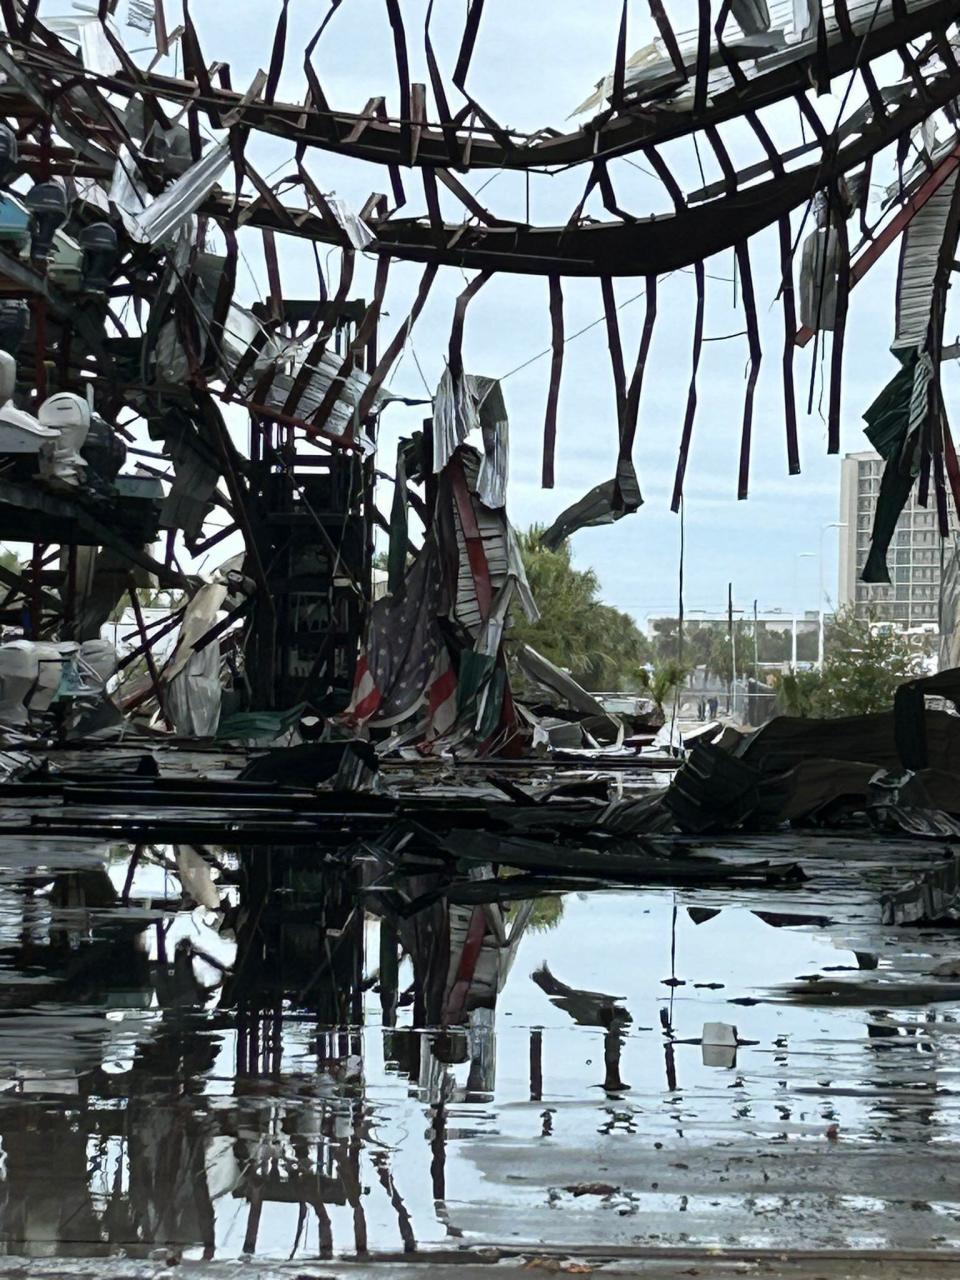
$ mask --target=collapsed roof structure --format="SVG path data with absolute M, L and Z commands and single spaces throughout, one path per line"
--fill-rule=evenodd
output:
M 902 239 L 893 349 L 902 367 L 866 415 L 869 436 L 887 462 L 867 580 L 886 581 L 885 550 L 913 483 L 947 530 L 948 489 L 960 506 L 960 475 L 940 388 L 946 302 L 960 225 L 959 48 L 954 0 L 723 0 L 717 15 L 701 0 L 695 30 L 675 31 L 660 0 L 648 0 L 655 38 L 631 57 L 624 0 L 611 72 L 581 109 L 590 116 L 574 131 L 522 134 L 502 126 L 468 88 L 485 4 L 470 0 L 453 76 L 444 76 L 431 38 L 432 0 L 422 33 L 430 84 L 413 83 L 401 0 L 386 0 L 400 89 L 396 115 L 380 95 L 352 113 L 328 101 L 313 60 L 339 0 L 300 54 L 288 48 L 288 0 L 280 8 L 268 65 L 245 88 L 203 50 L 187 2 L 175 31 L 162 0 L 99 0 L 97 11 L 45 19 L 36 0 L 2 0 L 0 171 L 0 346 L 4 354 L 0 537 L 35 543 L 30 573 L 1 572 L 11 602 L 23 599 L 29 636 L 91 642 L 120 597 L 146 575 L 191 597 L 150 633 L 137 614 L 154 696 L 181 671 L 208 669 L 223 635 L 242 622 L 246 709 L 313 706 L 390 726 L 418 713 L 420 729 L 443 736 L 469 711 L 469 734 L 487 744 L 508 742 L 514 715 L 500 649 L 512 600 L 536 614 L 505 510 L 508 418 L 499 384 L 465 371 L 462 346 L 470 302 L 497 271 L 546 276 L 552 332 L 551 374 L 544 421 L 542 484 L 552 486 L 565 343 L 563 277 L 597 277 L 603 297 L 620 441 L 612 479 L 557 518 L 551 538 L 636 511 L 643 501 L 633 455 L 661 276 L 692 267 L 697 289 L 690 381 L 671 505 L 679 509 L 695 419 L 706 300 L 706 258 L 734 251 L 749 360 L 743 400 L 738 495 L 747 497 L 755 394 L 762 354 L 750 240 L 775 226 L 780 244 L 784 418 L 789 471 L 799 472 L 794 353 L 831 335 L 828 448 L 838 452 L 848 294 L 889 245 Z M 473 273 L 455 301 L 444 375 L 421 433 L 400 446 L 390 520 L 374 506 L 376 434 L 390 376 L 442 268 Z M 473 171 L 554 172 L 581 167 L 584 193 L 562 226 L 536 226 L 489 211 L 467 185 Z M 374 193 L 358 211 L 322 190 L 307 165 L 314 149 L 384 167 L 391 196 Z M 314 298 L 283 297 L 279 259 L 289 237 L 333 247 L 342 262 L 333 294 L 319 265 Z M 672 211 L 631 213 L 618 200 L 611 169 L 631 155 L 644 159 Z M 621 337 L 613 279 L 643 275 L 647 307 L 638 351 L 631 366 Z M 392 261 L 425 264 L 412 309 L 386 340 L 381 332 Z M 241 238 L 261 234 L 270 296 L 244 307 L 236 283 Z M 196 596 L 201 580 L 180 566 L 236 533 L 244 548 L 220 576 L 216 599 Z M 721 177 L 687 190 L 666 153 L 681 138 L 715 160 Z M 279 179 L 259 173 L 247 143 L 259 132 L 293 146 L 292 166 Z M 390 531 L 390 596 L 369 617 L 374 526 Z M 154 639 L 175 629 L 187 612 L 189 644 L 163 673 L 151 657 Z M 733 123 L 750 131 L 761 158 L 738 170 L 723 133 Z M 869 200 L 874 165 L 893 153 L 896 176 L 875 219 Z M 120 470 L 144 422 L 162 465 Z M 283 67 L 301 59 L 308 92 L 301 103 L 277 99 Z M 377 261 L 371 299 L 351 296 L 358 254 Z M 844 83 L 840 113 L 829 128 L 812 96 Z M 119 33 L 122 20 L 156 46 L 134 59 Z M 161 74 L 158 63 L 179 46 L 184 75 Z M 423 213 L 406 213 L 409 186 L 423 187 Z M 425 523 L 422 547 L 409 537 L 408 508 Z M 903 69 L 898 81 L 875 68 L 890 57 Z M 250 428 L 243 446 L 231 426 L 240 412 Z M 207 517 L 217 508 L 229 521 L 211 533 Z M 356 668 L 359 641 L 370 620 L 368 651 Z

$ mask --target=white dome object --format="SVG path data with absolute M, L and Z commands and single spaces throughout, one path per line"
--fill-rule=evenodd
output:
M 0 351 L 0 405 L 5 404 L 12 399 L 15 389 L 17 366 L 15 358 L 9 353 L 5 351 Z
M 24 700 L 36 683 L 38 676 L 38 658 L 35 644 L 28 640 L 18 640 L 0 645 L 0 723 L 20 726 L 28 724 L 28 713 Z
M 49 397 L 44 401 L 39 410 L 38 418 L 41 426 L 59 429 L 62 448 L 78 453 L 85 443 L 91 420 L 91 412 L 89 404 L 83 397 L 71 392 L 60 392 Z
M 5 351 L 0 351 L 0 454 L 36 454 L 43 444 L 55 442 L 59 439 L 59 431 L 41 425 L 37 419 L 14 405 L 12 399 L 15 390 L 17 366 L 14 357 Z

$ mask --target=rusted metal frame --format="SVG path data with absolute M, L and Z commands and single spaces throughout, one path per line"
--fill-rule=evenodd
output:
M 711 9 L 710 0 L 697 0 L 698 20 L 698 33 L 695 68 L 693 111 L 695 116 L 700 116 L 705 112 L 707 103 L 707 92 L 710 69 L 710 55 Z
M 400 113 L 400 139 L 401 149 L 405 156 L 410 157 L 413 153 L 413 140 L 411 102 L 410 70 L 404 25 L 399 0 L 384 0 L 393 37 L 395 58 L 398 76 Z
M 238 391 L 247 374 L 255 363 L 257 358 L 266 345 L 270 334 L 261 327 L 233 370 L 227 381 L 221 398 L 230 398 Z
M 126 144 L 132 160 L 148 189 L 156 193 L 161 185 L 155 172 L 143 159 L 140 146 L 135 143 L 119 114 L 90 81 L 89 73 L 83 68 L 82 74 L 86 110 L 92 107 L 102 125 L 114 139 L 119 138 Z M 125 71 L 137 82 L 143 82 L 143 74 L 130 57 L 125 47 L 105 20 L 101 19 L 101 27 L 107 40 Z M 171 122 L 157 100 L 156 95 L 144 85 L 139 96 L 156 123 L 163 129 L 169 129 Z M 85 121 L 74 111 L 71 99 L 68 95 L 64 100 L 63 107 L 67 118 L 75 117 L 77 130 L 89 129 L 89 118 Z M 40 31 L 47 30 L 41 26 Z
M 182 0 L 183 23 L 184 31 L 181 42 L 183 51 L 185 77 L 195 81 L 203 95 L 209 98 L 213 97 L 214 91 L 200 45 L 195 26 L 189 11 L 189 0 Z M 220 111 L 208 105 L 206 111 L 212 127 L 222 128 Z
M 629 153 L 644 141 L 661 141 L 686 133 L 697 124 L 684 113 L 660 112 L 653 132 L 649 120 L 622 116 L 609 121 L 600 132 L 582 130 L 520 149 L 512 139 L 508 153 L 498 144 L 483 144 L 477 147 L 475 163 L 496 167 L 511 166 L 575 164 L 603 155 Z M 829 49 L 831 75 L 836 76 L 861 63 L 897 49 L 900 44 L 941 28 L 955 17 L 955 5 L 946 0 L 907 13 L 903 23 L 887 23 L 856 41 L 839 41 Z M 740 117 L 746 108 L 768 105 L 810 82 L 806 60 L 770 72 L 759 86 L 752 80 L 750 103 L 745 103 L 740 93 L 725 94 L 710 106 L 712 121 Z M 359 156 L 381 163 L 400 159 L 398 130 L 392 125 L 378 133 L 375 146 L 356 150 Z M 342 150 L 341 130 L 350 127 L 351 113 L 332 113 L 317 120 L 329 143 Z M 290 129 L 280 129 L 276 109 L 252 106 L 250 125 L 297 139 Z M 183 81 L 151 74 L 148 81 L 154 91 L 171 99 L 193 92 Z M 131 85 L 120 76 L 97 77 L 98 81 L 119 92 L 131 94 Z M 437 143 L 443 145 L 439 136 L 428 139 L 427 163 L 438 163 Z M 218 109 L 226 110 L 236 106 L 236 96 L 220 94 Z M 303 106 L 281 105 L 298 119 L 303 115 Z
M 718 48 L 726 68 L 734 83 L 735 89 L 739 92 L 744 90 L 747 86 L 747 78 L 738 61 L 730 52 L 723 38 L 723 34 L 731 9 L 731 0 L 723 0 L 714 29 Z M 706 6 L 709 16 L 709 2 Z M 701 21 L 704 16 L 701 11 Z
M 743 243 L 735 247 L 736 258 L 739 270 L 744 310 L 747 326 L 750 361 L 744 400 L 738 483 L 738 500 L 745 500 L 748 495 L 749 474 L 754 398 L 762 357 L 762 353 L 752 272 L 748 245 Z
M 905 71 L 917 90 L 918 94 L 921 98 L 925 97 L 926 91 L 926 80 L 917 62 L 910 53 L 907 43 L 904 42 L 898 46 L 896 52 L 902 63 Z
M 275 232 L 263 227 L 261 234 L 269 291 L 268 299 L 274 320 L 280 322 L 283 312 L 283 294 Z
M 422 275 L 416 296 L 407 318 L 394 335 L 371 374 L 369 382 L 362 395 L 358 410 L 358 417 L 362 423 L 374 405 L 376 395 L 405 344 L 425 304 L 431 287 L 438 271 L 437 265 L 431 263 L 426 266 Z
M 551 332 L 551 368 L 545 417 L 541 482 L 543 488 L 553 488 L 555 481 L 555 452 L 558 402 L 565 344 L 562 288 L 560 275 L 550 274 L 549 281 Z
M 344 140 L 348 145 L 359 141 L 372 123 L 377 120 L 386 120 L 385 101 L 382 95 L 376 95 L 369 98 L 361 112 L 355 118 L 355 122 L 350 132 Z
M 155 697 L 157 701 L 161 716 L 168 729 L 173 730 L 173 725 L 166 712 L 161 692 L 160 675 L 153 655 L 152 644 L 148 638 L 145 628 L 142 610 L 136 588 L 131 579 L 128 589 L 128 593 L 134 613 L 142 649 L 147 665 Z
M 704 133 L 717 159 L 724 176 L 723 190 L 727 193 L 737 190 L 739 180 L 738 175 L 728 152 L 716 127 L 708 123 L 704 129 Z
M 203 555 L 238 530 L 239 526 L 235 522 L 231 522 L 215 532 L 207 538 L 202 540 L 196 540 L 191 544 L 187 543 L 192 556 Z
M 287 33 L 289 0 L 281 0 L 281 7 L 277 22 L 269 67 L 263 97 L 266 103 L 273 104 L 283 67 Z
M 410 137 L 409 152 L 406 159 L 410 166 L 416 165 L 420 141 L 426 126 L 427 116 L 426 85 L 414 82 L 410 87 Z
M 332 212 L 324 194 L 317 185 L 298 156 L 297 161 L 297 171 L 300 183 L 303 187 L 308 199 L 313 203 L 324 222 L 331 230 L 334 235 L 339 237 L 345 249 L 352 248 L 348 238 Z
M 496 217 L 479 202 L 475 196 L 446 169 L 439 168 L 435 170 L 423 170 L 425 176 L 428 172 L 445 185 L 477 220 L 487 226 L 508 226 L 512 223 Z M 432 218 L 435 213 L 439 221 L 439 202 L 431 204 L 428 197 L 428 207 Z M 435 183 L 433 189 L 436 193 Z
M 837 211 L 835 225 L 839 249 L 836 294 L 836 310 L 831 349 L 831 371 L 828 410 L 828 454 L 837 454 L 840 450 L 841 382 L 844 344 L 849 303 L 850 279 L 850 255 L 846 216 L 842 205 L 839 188 L 835 188 L 835 203 Z
M 613 108 L 618 111 L 623 107 L 625 95 L 626 47 L 628 12 L 628 0 L 622 0 L 614 67 L 611 99 Z
M 782 377 L 784 393 L 784 408 L 788 469 L 790 475 L 799 474 L 801 469 L 799 456 L 794 367 L 796 319 L 796 309 L 793 276 L 793 263 L 792 240 L 789 215 L 783 215 L 778 222 L 780 254 L 781 280 L 780 289 L 784 320 L 784 341 L 782 361 Z
M 685 198 L 681 189 L 668 166 L 654 146 L 645 146 L 642 151 L 663 184 L 674 203 L 677 212 L 683 212 L 687 208 Z
M 12 599 L 19 595 L 28 601 L 30 597 L 28 593 L 32 592 L 35 588 L 25 572 L 19 573 L 0 564 L 0 582 L 11 589 L 3 602 L 5 606 Z M 57 595 L 47 592 L 41 588 L 40 597 L 42 605 L 54 612 L 60 611 L 63 603 Z
M 854 34 L 850 19 L 847 0 L 834 0 L 834 16 L 842 38 L 846 40 L 854 38 Z
M 39 0 L 24 0 L 23 10 L 21 16 L 19 33 L 22 39 L 28 40 L 32 33 L 39 5 Z
M 657 295 L 658 283 L 656 274 L 646 277 L 645 300 L 645 314 L 637 358 L 627 392 L 624 427 L 620 441 L 620 460 L 624 461 L 632 457 L 632 453 L 639 415 L 639 408 L 644 375 L 649 354 L 657 311 Z
M 860 75 L 865 87 L 874 115 L 882 119 L 887 113 L 887 105 L 884 100 L 870 65 L 865 64 L 859 67 Z
M 255 188 L 263 202 L 267 205 L 278 219 L 280 224 L 277 229 L 295 231 L 295 222 L 287 208 L 279 199 L 274 192 L 250 162 L 244 157 L 243 166 L 243 171 Z M 238 225 L 244 225 L 250 218 L 243 216 L 249 212 L 249 208 L 238 215 Z
M 850 288 L 854 287 L 882 255 L 900 236 L 914 216 L 940 188 L 943 184 L 960 166 L 960 143 L 937 166 L 891 220 L 876 236 L 860 256 L 850 266 Z M 795 340 L 797 346 L 804 347 L 813 336 L 813 331 L 805 326 L 796 331 Z
M 163 0 L 154 0 L 154 31 L 155 43 L 158 55 L 165 56 L 169 53 L 170 39 L 168 32 Z
M 145 631 L 154 633 L 137 647 L 125 655 L 118 661 L 117 668 L 118 672 L 124 670 L 144 654 L 147 649 L 172 632 L 182 621 L 186 607 L 182 607 L 167 617 L 145 625 Z
M 191 645 L 191 651 L 195 653 L 201 652 L 212 643 L 217 640 L 241 617 L 253 607 L 253 597 L 246 597 L 236 605 L 221 619 L 216 622 Z
M 649 122 L 619 118 L 610 122 L 609 131 L 616 139 L 612 146 L 598 145 L 596 135 L 582 132 L 520 150 L 514 146 L 509 160 L 498 145 L 477 159 L 479 163 L 501 166 L 505 163 L 553 165 L 581 162 L 599 153 L 628 152 L 636 148 L 637 140 L 650 135 Z M 949 18 L 948 6 L 945 0 L 942 8 L 910 11 L 907 31 L 890 31 L 884 28 L 854 46 L 848 41 L 831 47 L 831 73 L 837 76 L 852 65 L 863 47 L 863 57 L 879 57 L 905 39 L 910 39 L 936 27 Z M 771 74 L 766 85 L 757 87 L 754 102 L 758 105 L 774 101 L 805 81 L 804 67 L 800 64 Z M 683 113 L 660 113 L 674 118 L 658 119 L 658 140 L 688 132 L 692 122 L 682 118 Z M 384 144 L 397 149 L 397 130 L 391 127 L 377 140 L 379 145 L 364 157 L 382 163 L 390 158 L 384 153 Z M 718 119 L 742 115 L 744 104 L 729 97 L 718 106 L 711 105 L 711 112 Z M 165 86 L 156 90 L 174 98 L 185 90 L 182 82 L 166 77 L 155 77 Z M 278 118 L 267 119 L 263 111 L 252 110 L 256 125 L 277 132 Z M 337 120 L 346 126 L 350 113 L 340 113 L 333 122 L 332 132 L 337 135 L 334 145 L 341 146 Z M 132 91 L 121 77 L 102 77 L 123 93 Z M 330 142 L 331 124 L 325 119 L 322 126 Z M 234 97 L 223 101 L 224 107 L 237 105 Z M 289 109 L 303 115 L 302 107 Z
M 474 51 L 485 0 L 468 0 L 468 8 L 458 57 L 452 78 L 455 85 L 461 92 L 472 110 L 483 123 L 493 139 L 503 150 L 505 154 L 510 154 L 514 149 L 514 141 L 509 131 L 503 128 L 479 103 L 466 89 L 466 80 Z M 465 155 L 469 155 L 471 143 L 468 138 Z
M 609 173 L 606 161 L 598 159 L 594 164 L 594 170 L 604 206 L 607 210 L 625 222 L 634 222 L 639 221 L 636 217 L 620 207 L 617 202 L 616 196 Z
M 238 256 L 238 247 L 237 238 L 232 228 L 225 225 L 222 229 L 226 245 L 226 254 L 223 272 L 219 280 L 210 323 L 209 342 L 215 351 L 222 350 L 224 329 L 235 288 Z
M 346 299 L 352 282 L 356 259 L 355 250 L 344 248 L 341 259 L 341 268 L 338 287 L 331 304 L 331 318 L 321 329 L 309 352 L 298 371 L 282 410 L 283 414 L 294 415 L 306 386 L 318 361 L 325 351 L 330 339 L 336 328 L 336 318 Z
M 483 10 L 484 0 L 468 0 L 468 8 L 457 61 L 453 74 L 454 83 L 466 96 L 465 82 L 473 54 Z
M 618 429 L 618 440 L 622 440 L 626 418 L 626 378 L 616 301 L 612 277 L 604 275 L 600 277 L 600 281 L 609 351 L 615 391 Z
M 306 131 L 311 115 L 322 121 L 328 140 L 335 143 L 338 139 L 335 121 L 324 93 L 318 76 L 312 62 L 312 54 L 327 24 L 341 1 L 333 0 L 330 10 L 314 35 L 305 47 L 303 68 L 308 87 L 303 112 L 300 118 L 300 128 Z
M 815 185 L 823 186 L 866 160 L 928 115 L 930 106 L 913 102 L 900 107 L 866 136 L 860 136 L 845 145 L 825 167 L 820 163 L 799 168 L 710 204 L 687 209 L 679 216 L 646 220 L 628 227 L 618 222 L 575 228 L 494 228 L 450 227 L 448 233 L 457 235 L 456 243 L 446 250 L 437 249 L 431 229 L 417 219 L 394 219 L 378 227 L 375 250 L 404 260 L 448 263 L 466 268 L 545 274 L 561 271 L 569 275 L 591 276 L 603 274 L 641 275 L 672 270 L 729 248 L 769 225 L 806 198 Z M 939 102 L 949 101 L 960 93 L 960 77 L 941 77 L 931 84 L 931 91 Z M 328 240 L 322 228 L 307 220 L 293 232 L 309 238 Z M 223 201 L 214 195 L 202 209 L 216 215 Z
M 866 162 L 863 173 L 864 195 L 860 210 L 860 227 L 862 240 L 873 239 L 873 229 L 869 227 L 867 221 L 868 199 L 872 176 L 873 158 L 871 157 Z
M 439 116 L 441 129 L 451 165 L 458 167 L 461 159 L 461 149 L 456 127 L 452 123 L 450 110 L 445 88 L 430 34 L 434 0 L 429 0 L 424 23 L 424 39 L 426 59 L 437 112 Z
M 247 552 L 252 560 L 253 576 L 271 616 L 275 618 L 276 614 L 272 596 L 257 542 L 252 529 L 247 508 L 248 494 L 239 478 L 231 455 L 233 448 L 223 418 L 209 392 L 195 390 L 194 394 L 198 411 L 205 417 L 213 435 L 221 456 L 222 472 L 233 505 L 235 518 L 239 526 Z
M 768 158 L 773 176 L 779 178 L 785 171 L 782 155 L 773 142 L 766 128 L 755 111 L 749 110 L 744 112 L 744 118 L 759 141 Z
M 811 64 L 813 84 L 819 95 L 829 93 L 831 80 L 829 57 L 829 48 L 824 7 L 824 0 L 817 0 L 816 45 L 816 52 Z
M 492 272 L 485 270 L 477 274 L 474 278 L 458 296 L 456 301 L 448 351 L 448 365 L 454 389 L 458 389 L 463 377 L 462 342 L 466 311 L 472 299 L 491 278 Z
M 20 14 L 15 0 L 0 0 L 0 10 L 8 36 L 17 36 L 21 35 L 20 26 Z
M 343 390 L 347 379 L 357 363 L 378 322 L 386 287 L 391 259 L 385 255 L 378 258 L 373 296 L 356 333 L 354 340 L 349 346 L 339 370 L 327 389 L 321 403 L 309 419 L 312 425 L 320 429 L 324 427 L 335 404 Z
M 697 389 L 696 382 L 703 341 L 705 302 L 705 269 L 702 261 L 698 261 L 694 266 L 697 294 L 697 304 L 694 327 L 692 367 L 686 408 L 681 437 L 680 447 L 671 504 L 671 510 L 675 513 L 679 510 L 683 494 L 683 486 L 697 404 Z
M 689 78 L 681 51 L 675 34 L 666 15 L 662 0 L 648 0 L 650 11 L 664 45 L 677 73 L 685 80 Z

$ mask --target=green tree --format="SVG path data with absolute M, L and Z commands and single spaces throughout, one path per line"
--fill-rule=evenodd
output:
M 567 542 L 554 551 L 545 549 L 539 541 L 544 527 L 536 525 L 517 535 L 530 586 L 541 616 L 537 624 L 530 624 L 518 607 L 512 611 L 511 639 L 530 645 L 559 667 L 565 669 L 586 688 L 594 690 L 628 688 L 637 684 L 639 669 L 653 656 L 650 644 L 629 615 L 599 601 L 599 582 L 594 571 L 574 569 Z
M 825 653 L 823 671 L 790 672 L 778 681 L 778 699 L 781 709 L 789 714 L 834 717 L 856 715 L 889 710 L 899 685 L 924 673 L 925 648 L 897 629 L 854 616 L 853 611 L 842 611 L 828 624 L 825 635 Z
M 666 718 L 666 705 L 687 678 L 688 669 L 675 660 L 669 659 L 655 664 L 652 669 L 642 668 L 639 673 L 640 684 L 649 694 L 661 714 Z

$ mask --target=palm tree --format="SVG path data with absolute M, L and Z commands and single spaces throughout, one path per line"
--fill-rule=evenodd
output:
M 640 686 L 649 694 L 660 714 L 666 719 L 665 705 L 675 693 L 684 683 L 689 673 L 687 668 L 677 660 L 672 659 L 656 663 L 651 669 L 641 668 L 638 673 Z

